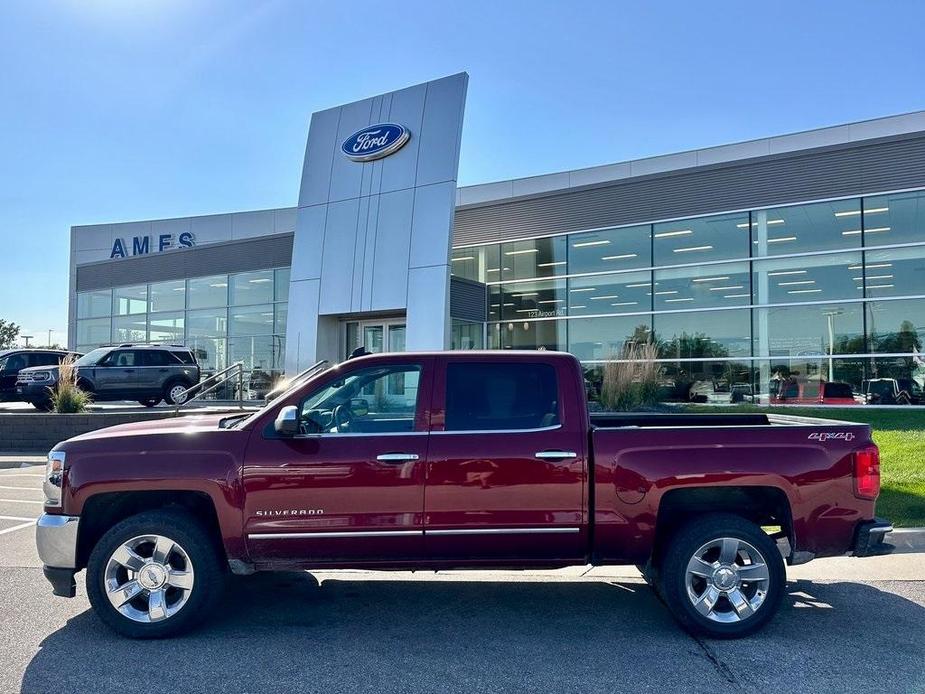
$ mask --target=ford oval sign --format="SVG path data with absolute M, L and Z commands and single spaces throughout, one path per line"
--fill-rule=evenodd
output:
M 375 160 L 389 155 L 397 151 L 408 141 L 410 134 L 406 128 L 400 125 L 391 123 L 384 123 L 367 127 L 353 134 L 343 142 L 341 148 L 346 157 L 354 161 L 363 162 Z

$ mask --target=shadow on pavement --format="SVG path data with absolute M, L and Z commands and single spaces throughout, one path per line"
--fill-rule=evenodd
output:
M 698 641 L 681 632 L 647 587 L 638 582 L 516 581 L 507 582 L 356 580 L 349 575 L 319 584 L 308 574 L 265 574 L 234 581 L 222 605 L 222 612 L 193 635 L 171 640 L 139 642 L 116 637 L 87 610 L 47 637 L 25 671 L 22 692 L 225 691 L 234 692 L 460 691 L 715 692 L 718 687 L 733 691 L 922 691 L 925 686 L 925 608 L 910 600 L 865 584 L 792 582 L 778 619 L 758 635 L 738 642 Z

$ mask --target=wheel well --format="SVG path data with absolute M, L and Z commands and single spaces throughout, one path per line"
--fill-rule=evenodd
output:
M 77 560 L 77 568 L 84 568 L 93 549 L 102 536 L 117 523 L 140 512 L 161 509 L 184 510 L 190 513 L 200 521 L 224 557 L 224 549 L 214 504 L 206 493 L 194 491 L 149 491 L 104 493 L 92 496 L 85 503 L 81 512 L 78 537 Z
M 794 547 L 793 526 L 789 500 L 783 491 L 775 487 L 753 486 L 729 486 L 725 487 L 699 487 L 670 490 L 663 496 L 659 506 L 653 552 L 654 563 L 659 563 L 663 552 L 678 528 L 694 517 L 710 513 L 731 513 L 742 517 L 763 527 L 779 526 L 784 537 L 788 539 L 790 547 Z

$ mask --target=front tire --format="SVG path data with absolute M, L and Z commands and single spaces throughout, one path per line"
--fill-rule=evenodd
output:
M 152 408 L 156 406 L 161 402 L 161 398 L 155 398 L 151 397 L 153 398 L 148 398 L 140 400 L 139 399 L 139 403 L 145 407 Z
M 183 511 L 160 510 L 145 512 L 121 521 L 103 536 L 92 551 L 87 568 L 86 584 L 88 596 L 95 611 L 102 621 L 117 632 L 129 638 L 163 638 L 181 634 L 197 626 L 216 606 L 224 589 L 226 574 L 219 549 L 197 519 Z
M 716 638 L 739 638 L 754 633 L 765 625 L 777 612 L 785 590 L 786 573 L 783 559 L 774 541 L 757 525 L 739 516 L 730 514 L 711 514 L 697 519 L 682 527 L 669 544 L 661 568 L 661 592 L 674 617 L 686 630 Z

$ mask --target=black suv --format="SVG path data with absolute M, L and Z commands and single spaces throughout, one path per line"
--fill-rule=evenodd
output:
M 0 401 L 20 400 L 16 392 L 16 383 L 18 375 L 24 368 L 39 366 L 51 366 L 59 364 L 62 359 L 70 354 L 79 358 L 80 354 L 72 353 L 65 350 L 51 349 L 31 349 L 26 348 L 0 351 Z
M 142 344 L 138 345 L 125 344 L 95 349 L 75 361 L 78 386 L 90 393 L 95 401 L 135 400 L 148 407 L 152 407 L 164 400 L 169 404 L 180 404 L 188 398 L 183 392 L 200 382 L 200 369 L 191 350 L 179 345 Z M 39 367 L 26 369 L 21 372 L 16 386 L 19 399 L 30 402 L 39 409 L 47 409 L 50 404 L 50 391 L 58 382 L 58 367 L 48 368 Z

